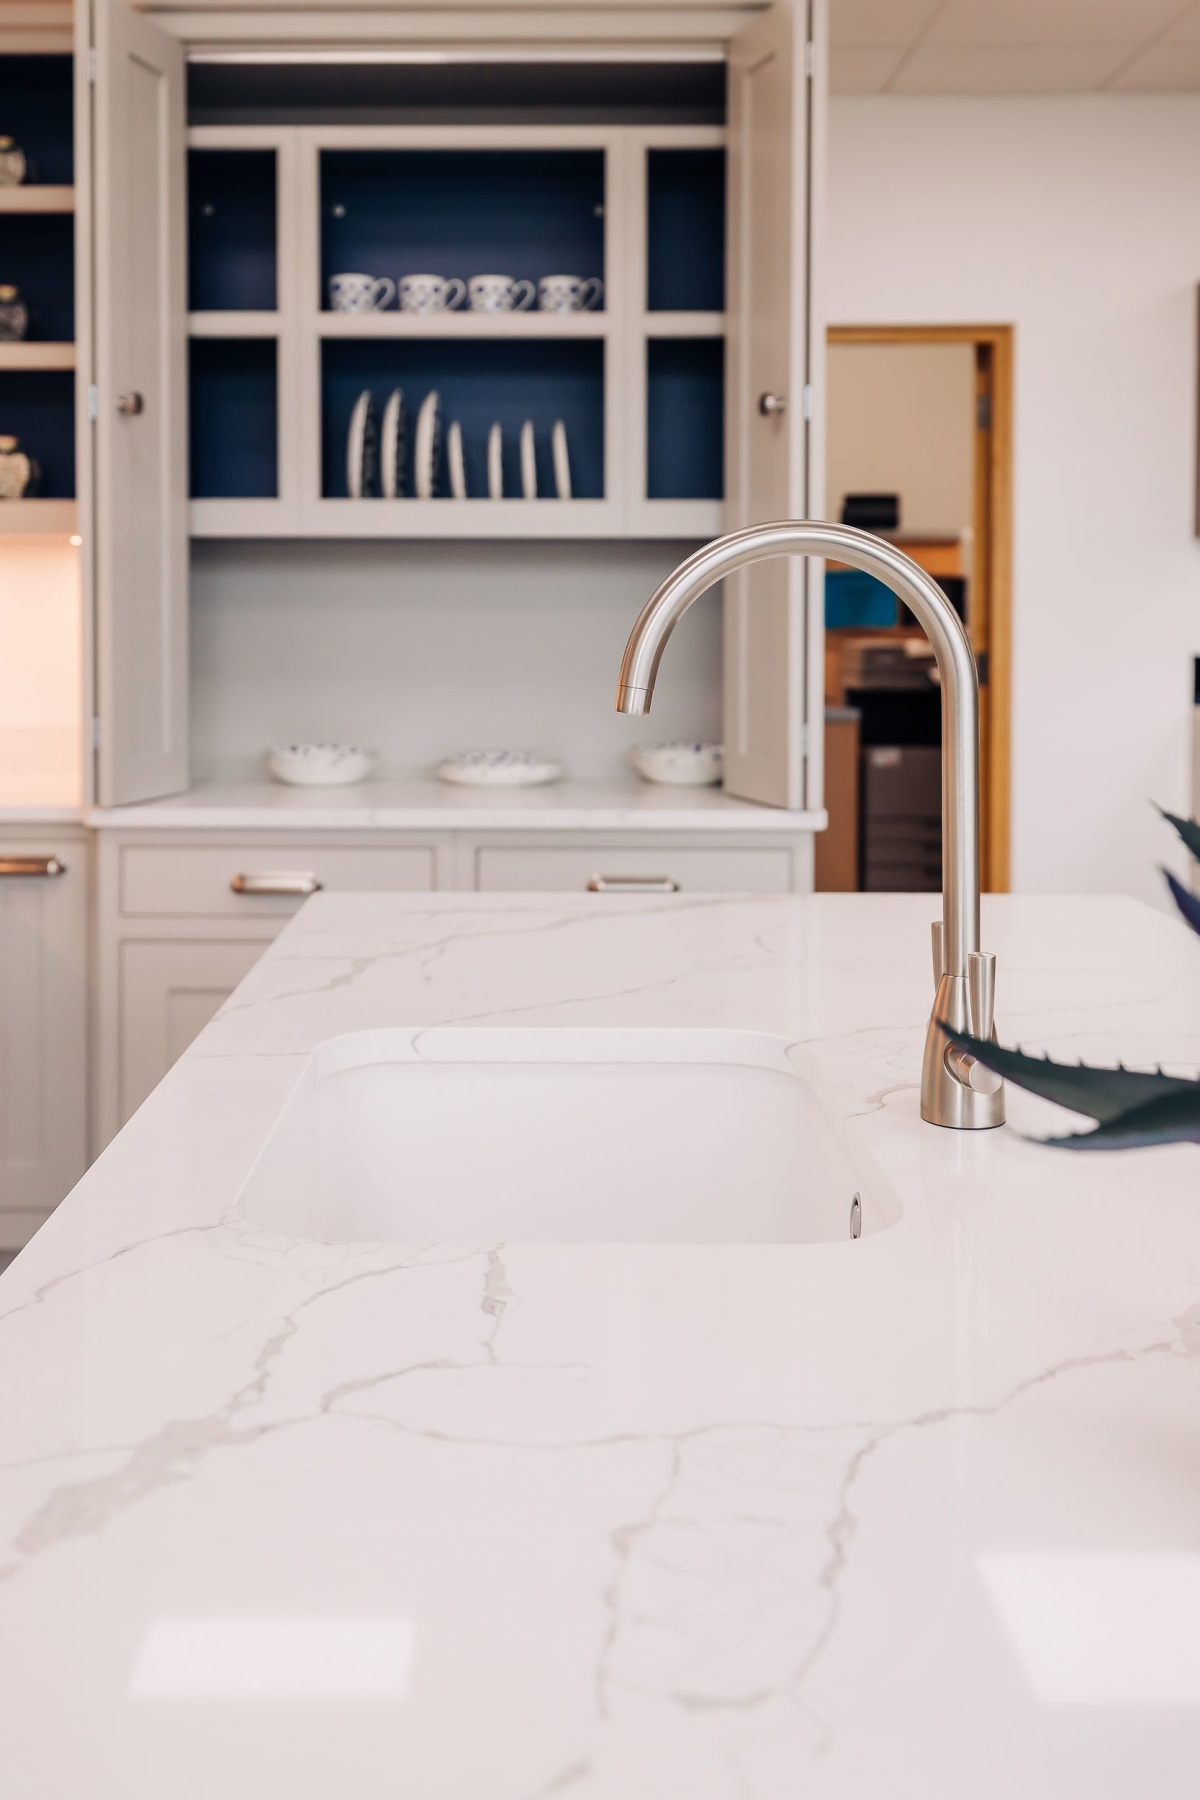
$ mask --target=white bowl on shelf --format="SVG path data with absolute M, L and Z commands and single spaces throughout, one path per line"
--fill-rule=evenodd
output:
M 458 785 L 485 787 L 522 787 L 542 785 L 559 780 L 564 773 L 563 764 L 556 759 L 537 752 L 494 749 L 478 749 L 447 756 L 437 767 L 435 772 L 439 780 Z
M 632 747 L 629 753 L 630 760 L 637 773 L 646 781 L 663 785 L 695 787 L 716 785 L 722 780 L 724 760 L 724 746 L 716 743 L 662 743 Z
M 374 757 L 372 753 L 354 746 L 324 743 L 309 743 L 274 747 L 266 753 L 267 767 L 274 778 L 288 785 L 315 787 L 350 785 L 364 780 L 374 766 Z

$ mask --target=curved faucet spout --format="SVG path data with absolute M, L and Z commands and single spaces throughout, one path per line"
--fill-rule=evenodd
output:
M 942 702 L 943 921 L 934 938 L 941 970 L 922 1087 L 922 1115 L 942 1125 L 998 1125 L 1004 1117 L 1002 1089 L 983 1095 L 946 1059 L 944 1027 L 991 1035 L 993 1021 L 969 995 L 990 992 L 988 978 L 980 973 L 979 926 L 979 718 L 978 677 L 974 656 L 962 622 L 933 578 L 893 544 L 853 527 L 819 521 L 780 521 L 752 526 L 712 541 L 690 556 L 665 580 L 644 607 L 631 632 L 622 661 L 616 704 L 618 712 L 649 713 L 661 655 L 672 630 L 692 603 L 717 582 L 754 562 L 780 556 L 803 555 L 834 559 L 876 576 L 914 613 L 928 635 L 940 675 Z

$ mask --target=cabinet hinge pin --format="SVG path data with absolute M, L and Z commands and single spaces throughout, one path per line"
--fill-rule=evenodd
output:
M 811 421 L 813 417 L 814 403 L 814 393 L 812 384 L 805 384 L 803 390 L 803 417 L 805 421 Z
M 88 48 L 86 64 L 87 83 L 94 85 L 97 80 L 97 70 L 98 58 L 95 46 Z
M 98 422 L 99 414 L 99 404 L 98 387 L 92 383 L 87 390 L 87 417 L 90 422 Z

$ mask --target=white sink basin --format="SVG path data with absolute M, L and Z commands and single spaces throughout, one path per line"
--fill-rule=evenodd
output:
M 864 1171 L 796 1066 L 802 1053 L 770 1035 L 712 1030 L 490 1029 L 443 1027 L 420 1030 L 375 1030 L 333 1039 L 317 1047 L 245 1183 L 238 1205 L 250 1222 L 289 1236 L 323 1241 L 474 1242 L 827 1242 L 850 1238 L 855 1195 L 863 1234 L 893 1223 L 901 1209 L 874 1171 Z

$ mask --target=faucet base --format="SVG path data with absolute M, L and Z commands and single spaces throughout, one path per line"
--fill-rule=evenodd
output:
M 1004 1083 L 970 1058 L 955 1057 L 946 1034 L 972 1030 L 967 978 L 961 976 L 941 975 L 927 1033 L 922 1071 L 920 1112 L 925 1122 L 953 1129 L 992 1129 L 1006 1122 Z M 972 1085 L 972 1077 L 979 1079 L 980 1086 Z

